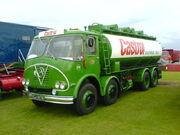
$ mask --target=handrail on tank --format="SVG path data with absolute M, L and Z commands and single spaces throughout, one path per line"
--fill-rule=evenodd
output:
M 136 31 L 132 28 L 126 27 L 128 28 L 119 28 L 117 24 L 108 25 L 104 25 L 96 23 L 91 24 L 93 25 L 88 26 L 88 30 L 91 31 L 102 32 L 100 33 L 114 34 L 118 35 L 127 36 L 133 37 L 146 39 L 151 40 L 156 40 L 156 37 L 146 35 L 143 31 Z

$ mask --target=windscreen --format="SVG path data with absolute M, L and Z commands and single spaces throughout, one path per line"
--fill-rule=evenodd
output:
M 170 56 L 169 52 L 164 52 L 166 51 L 162 52 L 162 56 L 165 57 L 170 57 Z
M 78 61 L 83 59 L 83 41 L 81 37 L 82 36 L 64 36 L 60 37 L 56 37 L 51 40 L 46 53 L 45 55 L 49 57 L 53 57 L 59 59 L 71 60 Z
M 33 40 L 28 54 L 27 57 L 27 59 L 35 58 L 41 56 L 42 56 L 45 51 L 47 44 L 48 46 L 49 40 L 47 39 L 37 39 L 39 40 L 36 39 L 34 40 Z
M 77 35 L 72 35 L 74 36 L 68 36 L 54 37 L 50 39 L 39 39 L 33 40 L 31 47 L 28 54 L 27 59 L 36 58 L 36 57 L 45 56 L 58 59 L 70 60 L 79 61 L 83 59 L 83 42 L 82 37 Z

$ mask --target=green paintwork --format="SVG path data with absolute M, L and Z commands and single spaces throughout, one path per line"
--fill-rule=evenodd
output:
M 99 81 L 99 79 L 97 75 L 95 73 L 94 75 L 92 70 L 92 73 L 87 74 L 86 74 L 80 78 L 79 79 L 79 80 L 75 86 L 74 88 L 73 97 L 76 98 L 77 98 L 79 90 L 84 81 L 88 79 L 87 78 L 91 77 L 95 79 L 95 81 L 96 79 L 98 83 Z M 100 92 L 102 92 L 101 90 Z
M 78 35 L 82 37 L 83 41 L 83 59 L 79 61 L 66 60 L 57 58 L 49 57 L 43 55 L 35 58 L 27 59 L 25 65 L 25 75 L 24 73 L 25 80 L 29 80 L 30 82 L 28 86 L 25 86 L 25 89 L 38 89 L 33 93 L 43 94 L 47 94 L 46 89 L 56 91 L 55 95 L 52 94 L 51 91 L 48 94 L 52 96 L 66 96 L 70 96 L 76 99 L 80 88 L 84 82 L 90 82 L 96 86 L 99 85 L 98 93 L 103 97 L 106 93 L 106 88 L 108 83 L 112 78 L 117 80 L 119 86 L 121 86 L 125 91 L 133 86 L 133 82 L 142 82 L 144 73 L 146 70 L 150 70 L 151 76 L 154 74 L 152 73 L 157 66 L 156 62 L 160 57 L 142 57 L 122 58 L 112 59 L 110 58 L 112 49 L 110 43 L 107 38 L 103 35 L 105 31 L 100 31 L 100 27 L 96 27 L 92 26 L 94 27 L 89 27 L 90 31 L 83 31 L 75 30 L 71 31 L 65 30 L 63 34 L 58 35 L 41 37 L 42 38 L 53 39 L 51 38 L 57 37 L 73 35 Z M 92 37 L 95 41 L 95 50 L 94 54 L 87 53 L 88 49 L 88 40 Z M 64 89 L 56 88 L 54 84 L 60 84 L 62 83 L 66 84 Z M 145 36 L 135 35 L 135 37 L 148 39 L 153 40 L 153 38 Z M 41 74 L 41 68 L 45 69 L 45 75 Z M 83 104 L 85 105 L 86 93 L 83 98 Z M 128 76 L 133 76 L 135 79 L 127 79 Z M 109 26 L 109 28 L 114 28 L 113 26 Z M 120 34 L 114 32 L 112 34 Z M 34 38 L 38 40 L 38 36 Z M 132 36 L 130 33 L 128 36 Z M 88 90 L 87 94 L 88 96 L 89 92 Z M 37 90 L 42 89 L 39 91 Z
M 78 83 L 79 79 L 80 78 L 84 78 L 84 72 L 85 72 L 90 75 L 93 69 L 87 62 L 87 64 L 87 68 L 85 68 L 83 66 L 83 61 L 78 62 L 68 61 L 57 59 L 56 60 L 51 58 L 45 57 L 41 57 L 39 58 L 34 58 L 32 62 L 32 60 L 27 60 L 26 65 L 35 65 L 33 64 L 40 63 L 45 63 L 54 67 L 55 67 L 63 72 L 63 74 L 67 77 L 70 84 L 70 88 L 69 89 L 65 91 L 63 90 L 59 90 L 57 93 L 57 95 L 65 96 L 68 95 L 72 95 L 73 92 L 74 94 L 76 84 Z M 55 83 L 58 81 L 68 83 L 62 74 L 61 74 L 56 70 L 53 68 L 49 68 L 46 75 L 44 80 L 43 85 L 40 85 L 39 80 L 34 75 L 34 70 L 35 70 L 34 66 L 33 66 L 29 68 L 26 67 L 25 76 L 26 79 L 30 80 L 30 82 L 29 86 L 31 87 L 44 88 L 55 89 Z M 85 71 L 88 67 L 88 69 L 89 73 Z M 91 67 L 92 69 L 92 70 L 90 69 Z M 88 66 L 89 65 L 89 68 Z M 73 84 L 75 85 L 72 85 Z M 76 98 L 76 95 L 75 96 Z
M 112 65 L 116 65 L 116 68 L 114 69 L 114 67 L 111 69 L 113 69 L 112 72 L 121 71 L 121 70 L 134 69 L 138 67 L 142 67 L 151 66 L 153 67 L 157 65 L 158 64 L 156 64 L 159 59 L 159 56 L 155 56 L 151 57 L 152 56 L 148 56 L 144 57 L 138 57 L 126 58 L 122 58 L 112 59 L 111 62 L 112 60 Z M 118 71 L 118 67 L 119 65 L 119 69 Z

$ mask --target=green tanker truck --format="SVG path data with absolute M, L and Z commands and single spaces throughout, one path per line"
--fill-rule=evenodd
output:
M 130 31 L 118 28 L 118 25 L 110 25 L 95 24 L 88 26 L 88 30 L 83 31 L 76 29 L 67 30 L 61 31 L 51 30 L 39 33 L 39 35 L 35 37 L 30 48 L 25 65 L 25 71 L 23 83 L 25 87 L 25 91 L 28 93 L 30 98 L 35 105 L 40 106 L 45 105 L 47 102 L 61 104 L 74 104 L 76 112 L 81 115 L 90 113 L 94 111 L 96 107 L 99 98 L 106 105 L 110 105 L 116 102 L 121 93 L 131 88 L 135 85 L 137 86 L 139 90 L 146 90 L 151 87 L 155 87 L 158 83 L 158 79 L 161 78 L 161 73 L 158 69 L 157 61 L 158 61 L 161 55 L 162 51 L 161 45 L 156 40 L 156 38 L 142 34 L 143 32 Z

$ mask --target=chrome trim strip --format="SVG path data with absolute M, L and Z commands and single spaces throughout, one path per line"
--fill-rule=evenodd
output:
M 51 101 L 45 101 L 45 102 L 57 104 L 73 104 L 73 102 L 61 102 L 57 101 L 59 102 Z
M 73 96 L 59 96 L 51 95 L 41 94 L 33 93 L 29 93 L 29 98 L 35 100 L 46 102 L 60 104 L 73 104 L 74 103 L 73 100 L 74 99 Z

